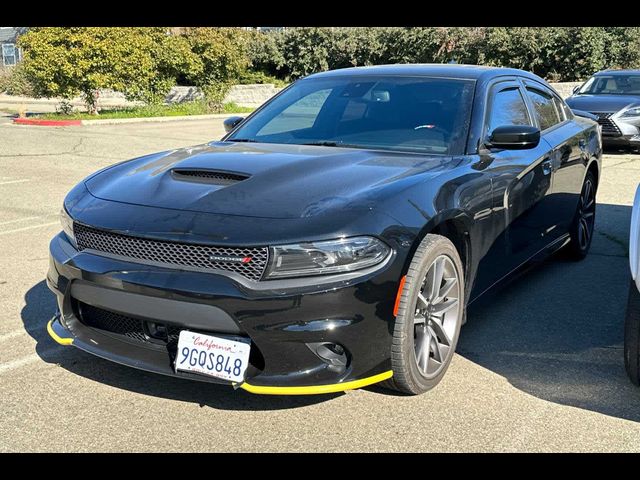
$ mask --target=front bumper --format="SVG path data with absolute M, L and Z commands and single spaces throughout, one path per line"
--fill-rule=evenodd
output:
M 256 289 L 222 274 L 190 272 L 133 263 L 75 250 L 62 233 L 50 243 L 50 263 L 47 284 L 56 295 L 59 311 L 46 328 L 58 343 L 69 344 L 102 358 L 139 369 L 172 376 L 219 383 L 229 383 L 215 378 L 174 371 L 171 342 L 142 341 L 90 326 L 84 321 L 81 304 L 146 322 L 161 322 L 175 328 L 184 328 L 214 335 L 239 335 L 249 337 L 252 343 L 252 355 L 244 384 L 233 385 L 254 393 L 277 394 L 301 394 L 328 393 L 362 387 L 391 377 L 390 350 L 393 321 L 393 308 L 402 263 L 394 256 L 381 268 L 361 275 L 323 284 L 302 283 L 268 289 L 265 281 Z M 311 346 L 320 342 L 338 343 L 346 350 L 348 361 L 345 367 L 329 364 L 314 352 Z
M 606 146 L 636 147 L 640 146 L 640 134 L 636 134 L 632 135 L 610 136 L 602 135 L 603 144 Z
M 604 145 L 611 146 L 640 146 L 640 126 L 635 118 L 627 119 L 616 114 L 604 113 L 594 113 L 599 117 L 598 122 L 602 127 L 602 140 Z

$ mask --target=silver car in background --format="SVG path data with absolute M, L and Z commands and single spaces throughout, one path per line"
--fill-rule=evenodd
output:
M 582 85 L 574 89 L 574 94 L 565 101 L 570 108 L 588 112 L 596 116 L 598 122 L 602 128 L 602 137 L 604 146 L 613 146 L 637 149 L 640 148 L 640 70 L 605 70 L 594 74 Z

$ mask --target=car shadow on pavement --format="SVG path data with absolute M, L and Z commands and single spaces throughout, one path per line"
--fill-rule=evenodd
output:
M 629 206 L 598 204 L 596 230 L 590 254 L 582 262 L 573 262 L 560 252 L 504 287 L 468 307 L 468 323 L 463 327 L 457 350 L 458 354 L 506 378 L 513 386 L 540 399 L 634 421 L 640 421 L 640 390 L 632 385 L 625 372 L 623 358 L 624 319 L 630 277 L 628 259 L 628 234 L 631 210 Z
M 344 394 L 341 393 L 324 395 L 290 396 L 255 395 L 242 390 L 235 390 L 229 386 L 175 378 L 143 371 L 113 363 L 91 355 L 73 347 L 65 347 L 57 344 L 50 338 L 46 330 L 46 325 L 56 309 L 55 297 L 49 290 L 44 280 L 30 288 L 25 295 L 25 304 L 21 313 L 24 328 L 36 341 L 36 352 L 44 362 L 55 364 L 75 374 L 103 384 L 137 393 L 186 402 L 196 403 L 201 406 L 224 410 L 242 410 L 261 411 L 298 408 L 330 400 Z

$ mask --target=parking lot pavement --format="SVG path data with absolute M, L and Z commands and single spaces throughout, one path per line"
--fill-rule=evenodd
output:
M 480 304 L 472 307 L 451 368 L 438 388 L 420 397 L 394 396 L 377 387 L 329 396 L 297 397 L 256 396 L 227 387 L 167 378 L 116 365 L 54 343 L 44 329 L 54 310 L 54 299 L 45 286 L 49 239 L 60 230 L 57 215 L 66 192 L 87 174 L 112 163 L 146 153 L 204 142 L 223 135 L 220 122 L 196 122 L 67 128 L 29 127 L 0 123 L 0 312 L 0 451 L 353 451 L 640 451 L 640 392 L 625 377 L 622 352 L 623 318 L 629 278 L 626 254 L 631 203 L 640 175 L 640 155 L 607 154 L 598 197 L 597 229 L 591 254 L 581 263 L 571 263 L 560 256 L 542 264 Z

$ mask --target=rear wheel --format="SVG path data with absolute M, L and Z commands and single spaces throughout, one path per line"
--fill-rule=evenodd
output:
M 576 260 L 581 260 L 585 258 L 588 253 L 592 240 L 595 222 L 596 204 L 596 183 L 595 176 L 592 172 L 588 172 L 583 185 L 576 213 L 570 229 L 570 242 L 567 247 L 567 251 L 570 257 Z
M 424 393 L 438 384 L 446 372 L 455 351 L 462 322 L 464 309 L 464 284 L 462 263 L 458 253 L 452 242 L 443 236 L 430 234 L 421 242 L 414 256 L 406 276 L 399 303 L 392 341 L 391 358 L 393 376 L 385 385 L 401 392 L 415 395 Z
M 640 386 L 640 294 L 633 279 L 630 284 L 626 315 L 625 324 L 624 357 L 626 370 L 631 380 L 635 385 Z

